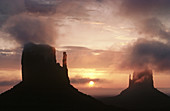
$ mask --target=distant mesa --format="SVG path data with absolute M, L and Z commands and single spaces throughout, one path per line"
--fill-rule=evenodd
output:
M 51 87 L 55 85 L 55 87 L 63 87 L 67 85 L 67 87 L 70 83 L 68 76 L 68 71 L 66 63 L 66 56 L 65 58 L 66 52 L 64 52 L 63 63 L 63 67 L 62 65 L 61 67 L 59 63 L 56 63 L 56 57 L 55 52 L 56 54 L 55 48 L 52 47 L 47 45 L 36 45 L 32 43 L 30 43 L 25 45 L 22 56 L 22 77 L 23 83 L 25 83 L 27 85 L 31 85 L 34 87 L 38 87 L 36 86 L 42 87 L 40 86 L 44 87 L 48 85 L 49 88 L 49 86 Z
M 153 81 L 153 75 L 152 70 L 148 69 L 144 69 L 146 70 L 138 71 L 136 71 L 133 73 L 133 77 L 130 73 L 129 78 L 129 88 L 136 88 L 145 89 L 145 90 L 150 88 L 154 88 Z
M 87 95 L 80 92 L 70 84 L 70 81 L 68 76 L 67 61 L 67 55 L 65 51 L 63 54 L 63 66 L 60 66 L 60 65 L 56 60 L 55 48 L 52 47 L 48 45 L 44 45 L 40 44 L 38 45 L 31 43 L 24 45 L 24 48 L 22 56 L 22 81 L 11 89 L 5 92 L 0 95 L 0 110 L 4 111 L 13 110 L 23 110 L 21 111 L 30 110 L 28 111 L 37 110 L 35 111 L 40 110 L 51 111 L 51 110 L 58 111 L 109 111 L 113 109 L 116 110 L 120 110 L 119 108 L 115 108 L 115 107 L 112 108 L 108 107 L 102 103 L 95 99 Z
M 151 111 L 149 110 L 157 111 L 161 111 L 170 110 L 170 97 L 156 89 L 155 87 L 154 89 L 153 79 L 153 75 L 152 70 L 148 69 L 143 69 L 145 70 L 135 71 L 132 76 L 131 74 L 129 77 L 129 87 L 121 92 L 118 96 L 107 98 L 103 99 L 102 101 L 107 104 L 111 105 L 115 105 L 121 107 L 131 110 L 144 111 Z

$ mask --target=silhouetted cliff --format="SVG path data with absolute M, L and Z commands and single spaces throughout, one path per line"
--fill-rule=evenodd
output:
M 55 48 L 51 47 L 47 45 L 36 45 L 31 43 L 25 45 L 22 56 L 22 75 L 23 83 L 27 85 L 31 85 L 34 87 L 38 87 L 36 86 L 42 87 L 40 86 L 44 87 L 48 86 L 49 87 L 55 86 L 56 87 L 64 87 L 69 85 L 70 83 L 67 72 L 67 67 L 61 67 L 59 63 L 56 63 L 56 59 L 55 52 L 56 54 Z
M 153 84 L 153 75 L 151 70 L 145 69 L 147 70 L 135 71 L 133 74 L 133 79 L 130 74 L 129 79 L 129 87 L 121 92 L 118 96 L 107 98 L 102 99 L 103 102 L 107 104 L 114 105 L 125 108 L 138 111 L 140 110 L 143 111 L 151 111 L 149 110 L 157 111 L 170 110 L 170 97 L 156 89 Z
M 91 97 L 80 92 L 71 85 L 69 80 L 68 75 L 66 60 L 67 55 L 64 52 L 63 62 L 63 66 L 60 66 L 60 64 L 56 62 L 55 50 L 53 47 L 46 45 L 37 45 L 30 43 L 26 45 L 25 45 L 22 56 L 22 81 L 11 89 L 5 92 L 0 95 L 0 109 L 1 111 L 8 110 L 24 110 L 22 111 L 30 110 L 28 111 L 37 110 L 44 110 L 49 111 L 53 110 L 62 111 L 97 111 L 106 111 L 111 109 L 111 108 L 98 101 Z M 120 110 L 121 109 L 113 108 L 116 110 Z
M 135 88 L 139 87 L 139 88 L 144 90 L 152 88 L 154 88 L 153 81 L 153 75 L 152 70 L 146 69 L 143 71 L 136 71 L 134 72 L 132 78 L 130 74 L 129 79 L 129 88 Z

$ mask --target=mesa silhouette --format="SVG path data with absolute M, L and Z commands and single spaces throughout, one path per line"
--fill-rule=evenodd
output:
M 63 53 L 63 66 L 60 66 L 60 64 L 56 62 L 55 48 L 52 47 L 47 45 L 38 45 L 31 43 L 24 45 L 24 48 L 22 56 L 22 81 L 11 89 L 5 92 L 0 95 L 0 109 L 1 111 L 8 110 L 24 110 L 22 111 L 31 110 L 44 110 L 48 111 L 52 110 L 63 111 L 94 111 L 121 110 L 121 109 L 113 107 L 112 108 L 107 106 L 95 99 L 90 96 L 87 95 L 80 92 L 70 84 L 70 81 L 68 77 L 67 60 L 66 62 L 67 56 L 66 52 Z
M 101 98 L 100 100 L 107 104 L 111 105 L 115 105 L 121 107 L 131 110 L 140 111 L 138 110 L 145 111 L 161 111 L 170 110 L 170 97 L 156 89 L 155 87 L 154 89 L 153 79 L 153 75 L 152 70 L 148 69 L 144 69 L 146 70 L 135 71 L 133 74 L 133 78 L 130 74 L 129 79 L 129 87 L 121 92 L 118 96 L 105 98 Z

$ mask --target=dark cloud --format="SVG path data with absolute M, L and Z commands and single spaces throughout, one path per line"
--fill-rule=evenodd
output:
M 66 17 L 70 16 L 68 17 L 77 18 L 83 18 L 81 17 L 87 18 L 89 16 L 88 13 L 90 11 L 92 11 L 87 8 L 87 7 L 90 3 L 97 2 L 99 1 L 93 0 L 84 0 L 86 1 L 82 0 L 43 0 L 45 1 L 39 0 L 25 0 L 25 3 L 27 11 L 34 13 L 38 13 L 36 12 L 43 14 L 53 14 L 59 16 Z
M 6 20 L 12 16 L 17 14 L 22 13 L 26 11 L 25 6 L 24 0 L 0 0 L 0 29 L 2 25 L 5 24 Z
M 58 27 L 58 23 L 62 22 L 62 20 L 68 17 L 78 20 L 85 19 L 87 20 L 89 16 L 89 12 L 91 12 L 95 11 L 94 7 L 98 7 L 103 5 L 102 4 L 106 3 L 106 0 L 1 0 L 0 3 L 0 25 L 1 31 L 5 31 L 3 29 L 13 37 L 18 43 L 22 45 L 28 42 L 43 43 L 47 43 L 52 45 L 55 43 L 57 36 L 58 35 L 54 34 L 56 32 L 55 28 Z
M 45 1 L 39 0 L 25 0 L 25 4 L 27 11 L 35 13 L 39 12 L 40 13 L 55 13 L 56 11 L 57 3 L 62 2 L 60 0 L 56 1 L 58 0 L 43 0 Z
M 24 0 L 0 0 L 0 14 L 5 15 L 12 15 L 24 12 L 25 10 L 25 4 Z
M 103 83 L 101 82 L 109 82 L 107 80 L 103 79 L 94 79 L 86 78 L 78 77 L 74 77 L 76 78 L 71 78 L 71 83 L 76 84 L 85 84 L 90 82 L 91 81 L 98 83 L 97 82 Z
M 17 15 L 10 18 L 4 26 L 3 28 L 5 31 L 6 32 L 10 34 L 12 38 L 13 38 L 19 43 L 22 45 L 28 42 L 42 43 L 53 44 L 51 45 L 55 44 L 55 40 L 57 39 L 57 34 L 53 22 L 49 20 L 45 20 L 35 16 L 30 16 L 23 14 L 19 15 Z
M 30 14 L 30 10 L 29 10 L 25 7 L 27 2 L 28 1 L 32 2 L 30 1 L 32 0 L 1 0 L 0 3 L 0 23 L 1 31 L 5 31 L 6 33 L 11 35 L 9 39 L 17 41 L 21 46 L 26 43 L 29 42 L 41 43 L 45 43 L 53 45 L 55 44 L 55 40 L 57 39 L 57 31 L 55 30 L 57 26 L 52 20 L 47 18 L 47 16 L 45 15 L 40 17 L 39 15 L 38 17 L 38 13 Z M 35 3 L 34 3 L 33 6 L 37 4 Z M 2 39 L 3 37 L 4 36 L 0 36 Z M 3 38 L 6 39 L 8 38 Z M 46 17 L 47 19 L 45 19 Z
M 151 66 L 159 70 L 168 70 L 169 65 L 169 42 L 170 34 L 169 30 L 166 26 L 162 20 L 162 18 L 169 16 L 170 6 L 170 0 L 123 0 L 120 7 L 120 13 L 123 17 L 130 18 L 136 27 L 137 31 L 145 36 L 145 38 L 138 40 L 132 45 L 127 48 L 129 52 L 122 59 L 122 53 L 106 50 L 94 50 L 83 47 L 64 47 L 70 56 L 69 63 L 72 63 L 70 67 L 82 67 L 87 68 L 96 67 L 108 68 L 106 67 L 114 66 L 120 62 L 124 59 L 122 63 L 123 67 L 127 67 L 131 68 L 138 67 Z M 89 16 L 89 12 L 95 11 L 90 9 L 91 4 L 95 5 L 96 3 L 100 4 L 96 6 L 102 6 L 102 4 L 108 4 L 116 1 L 108 0 L 54 0 L 50 0 L 55 4 L 50 4 L 48 0 L 41 2 L 38 0 L 0 0 L 0 25 L 4 24 L 3 25 L 3 30 L 10 34 L 12 38 L 22 45 L 28 42 L 55 44 L 57 36 L 55 28 L 56 24 L 49 19 L 43 19 L 49 17 L 49 15 L 45 15 L 44 13 L 55 12 L 53 17 L 58 17 L 65 18 L 69 16 L 78 20 L 81 20 L 81 18 L 86 18 Z M 42 11 L 44 15 L 40 15 Z M 2 55 L 6 58 L 7 56 Z M 28 14 L 31 12 L 32 14 Z
M 58 4 L 56 8 L 56 13 L 62 15 L 74 17 L 80 17 L 78 18 L 83 17 L 89 16 L 87 12 L 88 12 L 87 8 L 86 7 L 88 2 L 83 2 L 83 0 L 77 0 L 79 1 L 71 0 L 64 0 Z
M 170 1 L 168 0 L 123 0 L 122 2 L 121 9 L 121 13 L 127 16 L 131 17 L 141 17 L 152 16 L 152 15 L 156 16 L 165 15 L 169 15 L 170 7 Z M 141 18 L 137 18 L 139 19 Z
M 170 1 L 168 0 L 131 0 L 123 0 L 121 5 L 120 12 L 122 15 L 123 13 L 123 17 L 129 17 L 129 18 L 136 27 L 136 28 L 139 33 L 144 35 L 148 37 L 156 37 L 162 39 L 169 39 L 169 37 L 170 33 L 166 30 L 169 29 L 166 27 L 167 19 L 169 18 L 170 14 L 169 15 L 170 9 Z
M 170 67 L 170 44 L 169 46 L 170 38 L 170 32 L 168 26 L 167 28 L 166 19 L 164 19 L 169 17 L 170 5 L 170 1 L 168 0 L 123 0 L 121 6 L 120 10 L 123 17 L 128 17 L 128 19 L 132 21 L 136 27 L 137 32 L 138 32 L 144 36 L 143 39 L 140 38 L 126 48 L 127 53 L 121 61 L 121 68 L 136 69 L 144 69 L 148 67 L 154 69 L 154 70 L 165 71 L 169 71 Z
M 90 15 L 89 13 L 95 11 L 99 8 L 106 4 L 107 5 L 114 4 L 117 2 L 114 0 L 115 1 L 111 0 L 25 0 L 27 11 L 35 13 L 39 12 L 37 13 L 47 14 L 51 13 L 58 16 L 65 18 L 66 17 L 70 17 L 70 18 L 78 20 L 85 19 L 87 20 Z
M 122 62 L 122 66 L 123 68 L 134 69 L 144 69 L 148 67 L 154 69 L 158 71 L 168 71 L 170 68 L 170 45 L 168 44 L 157 41 L 142 39 L 140 39 L 137 41 L 131 46 L 127 49 L 129 50 L 128 53 L 125 58 Z
M 168 41 L 170 40 L 170 33 L 168 29 L 159 19 L 155 18 L 148 18 L 150 19 L 145 19 L 141 21 L 137 24 L 136 24 L 138 32 L 141 34 L 142 34 L 147 37 L 152 38 L 157 38 Z
M 143 21 L 139 22 L 139 23 L 138 27 L 137 27 L 140 32 L 146 34 L 147 34 L 152 37 L 155 36 L 159 36 L 162 31 L 165 30 L 165 26 L 161 23 L 161 21 L 155 18 L 150 18 L 148 19 L 144 19 Z
M 18 43 L 22 45 L 28 42 L 42 43 L 46 43 L 52 45 L 54 45 L 58 36 L 56 32 L 57 32 L 57 23 L 62 21 L 63 19 L 67 17 L 78 18 L 87 18 L 89 10 L 86 6 L 89 4 L 90 0 L 86 1 L 80 0 L 74 1 L 76 0 L 58 0 L 60 1 L 52 0 L 2 0 L 0 2 L 0 30 L 9 33 L 13 39 L 17 41 Z M 57 21 L 56 18 L 60 18 L 62 20 Z M 94 0 L 90 2 L 96 2 L 96 0 Z M 53 13 L 50 16 L 49 13 Z

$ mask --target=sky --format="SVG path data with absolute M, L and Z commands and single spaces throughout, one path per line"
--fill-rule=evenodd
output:
M 39 44 L 48 44 L 56 48 L 57 62 L 62 63 L 62 52 L 66 51 L 68 55 L 68 59 L 69 77 L 73 86 L 86 93 L 96 95 L 105 94 L 105 95 L 114 93 L 117 94 L 123 89 L 128 87 L 129 74 L 132 74 L 134 70 L 149 68 L 153 70 L 154 84 L 156 88 L 170 88 L 170 29 L 170 20 L 168 19 L 170 15 L 170 0 L 1 0 L 0 3 L 0 93 L 10 88 L 21 81 L 21 57 L 23 45 L 29 42 L 33 42 Z M 91 80 L 95 83 L 92 85 L 88 84 Z M 170 93 L 168 90 L 162 90 L 166 93 Z

